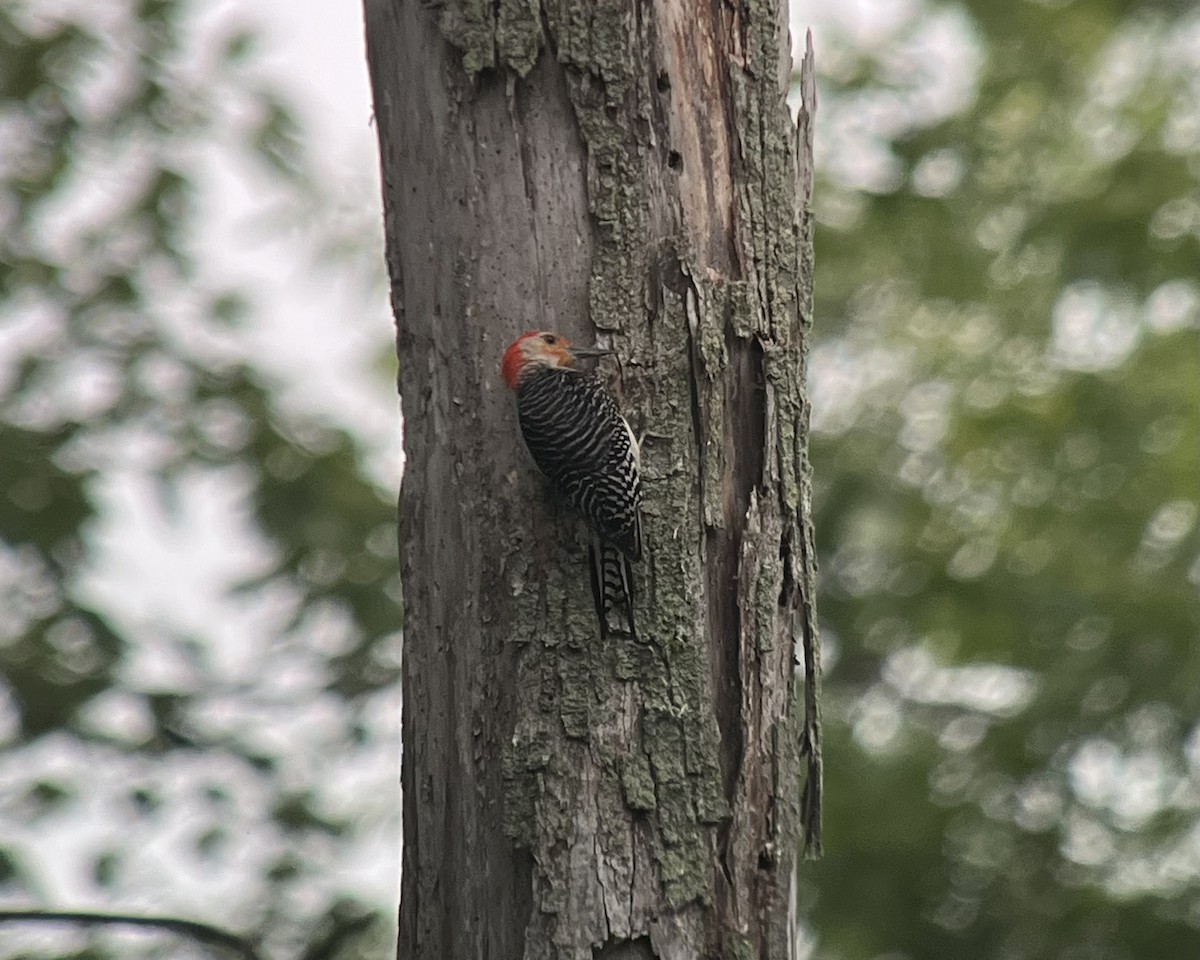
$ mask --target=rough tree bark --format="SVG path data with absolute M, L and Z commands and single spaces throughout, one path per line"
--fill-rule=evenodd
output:
M 395 313 L 407 455 L 400 520 L 406 610 L 403 719 L 404 846 L 399 956 L 404 959 L 783 958 L 793 953 L 794 867 L 804 826 L 815 829 L 820 780 L 804 365 L 811 306 L 811 57 L 805 58 L 798 132 L 785 104 L 792 66 L 781 0 L 443 0 L 366 0 L 366 30 L 382 161 L 388 256 Z M 597 639 L 580 524 L 549 500 L 520 442 L 513 404 L 497 374 L 503 348 L 527 329 L 555 329 L 580 342 L 608 341 L 618 354 L 603 366 L 643 442 L 647 557 L 639 570 L 638 642 Z M 796 665 L 807 669 L 807 699 L 797 696 Z

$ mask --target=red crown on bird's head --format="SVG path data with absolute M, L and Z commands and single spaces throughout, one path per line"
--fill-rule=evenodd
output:
M 547 331 L 531 331 L 525 333 L 510 345 L 505 352 L 501 366 L 502 377 L 510 390 L 517 390 L 523 375 L 537 366 L 564 367 L 571 366 L 575 359 L 569 340 L 561 335 Z

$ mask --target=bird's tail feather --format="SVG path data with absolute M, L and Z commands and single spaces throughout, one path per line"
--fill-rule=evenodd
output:
M 637 639 L 633 613 L 634 591 L 634 582 L 631 562 L 621 551 L 610 545 L 598 540 L 590 546 L 589 553 L 592 590 L 602 638 L 606 638 L 613 632 Z M 614 612 L 619 612 L 624 622 L 615 632 L 610 625 L 610 615 Z

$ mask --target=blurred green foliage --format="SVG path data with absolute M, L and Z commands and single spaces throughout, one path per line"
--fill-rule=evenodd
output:
M 803 871 L 802 909 L 821 960 L 916 959 L 1193 958 L 1200 940 L 1200 633 L 1197 522 L 1200 473 L 1200 111 L 1200 14 L 1191 3 L 971 0 L 959 4 L 907 4 L 862 31 L 837 18 L 818 30 L 817 341 L 813 352 L 815 515 L 821 570 L 820 612 L 828 641 L 826 858 Z
M 802 911 L 823 960 L 1191 957 L 1200 938 L 1200 618 L 1197 613 L 1200 207 L 1200 18 L 1188 2 L 977 1 L 893 6 L 872 33 L 820 32 L 817 338 L 812 360 L 821 606 L 828 646 L 826 859 L 803 870 Z M 235 23 L 195 56 L 195 9 L 180 0 L 51 5 L 25 0 L 0 7 L 0 729 L 0 905 L 176 912 L 240 931 L 270 956 L 382 957 L 392 950 L 389 909 L 337 879 L 340 867 L 377 849 L 397 798 L 377 785 L 395 728 L 386 700 L 396 659 L 392 506 L 366 476 L 356 437 L 281 407 L 274 385 L 236 346 L 236 332 L 255 316 L 252 292 L 212 283 L 196 247 L 203 148 L 232 139 L 316 222 L 323 200 L 286 102 L 255 74 L 256 32 Z M 148 481 L 132 488 L 169 521 L 188 509 L 187 490 L 208 478 L 234 485 L 260 549 L 222 608 L 199 632 L 135 616 L 86 586 L 102 548 L 107 482 L 131 473 Z M 3 928 L 0 958 L 161 956 L 163 938 Z M 321 249 L 332 258 L 355 246 L 332 228 Z
M 329 218 L 287 102 L 255 70 L 255 33 L 225 16 L 226 27 L 202 23 L 203 6 L 176 0 L 122 0 L 93 4 L 20 0 L 0 6 L 0 607 L 0 821 L 0 906 L 175 914 L 231 928 L 270 955 L 358 958 L 392 940 L 391 872 L 397 852 L 384 845 L 382 897 L 340 877 L 380 831 L 394 836 L 396 795 L 347 791 L 356 771 L 378 778 L 395 765 L 394 687 L 400 614 L 395 586 L 394 507 L 367 477 L 357 440 L 335 426 L 282 408 L 273 382 L 241 348 L 238 333 L 257 310 L 250 292 L 214 280 L 199 241 L 210 151 L 224 143 L 254 170 L 269 172 L 290 205 L 318 222 Z M 133 488 L 135 508 L 184 533 L 196 488 L 230 491 L 246 517 L 214 532 L 209 551 L 254 553 L 247 572 L 195 632 L 139 609 L 139 580 L 127 574 L 119 595 L 89 587 L 115 548 L 100 541 L 113 520 L 105 491 Z M 170 937 L 0 926 L 0 958 L 184 956 Z M 185 576 L 173 589 L 183 603 L 209 589 Z M 124 516 L 124 531 L 135 537 L 138 517 Z M 146 568 L 149 582 L 170 574 Z

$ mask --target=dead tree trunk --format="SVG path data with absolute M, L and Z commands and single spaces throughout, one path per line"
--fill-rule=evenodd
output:
M 793 872 L 804 827 L 815 828 L 819 763 L 804 362 L 811 303 L 811 58 L 806 58 L 798 133 L 785 105 L 792 67 L 781 0 L 697 4 L 688 0 L 366 0 L 366 29 L 379 137 L 407 457 L 399 517 L 406 607 L 403 720 L 404 847 L 399 955 L 402 959 L 785 958 L 793 953 Z M 604 367 L 643 442 L 647 559 L 639 566 L 638 642 L 597 638 L 580 524 L 549 501 L 520 441 L 513 404 L 498 376 L 501 351 L 520 331 L 555 329 L 580 342 L 610 341 L 619 356 Z M 796 664 L 807 670 L 807 699 L 796 697 Z

